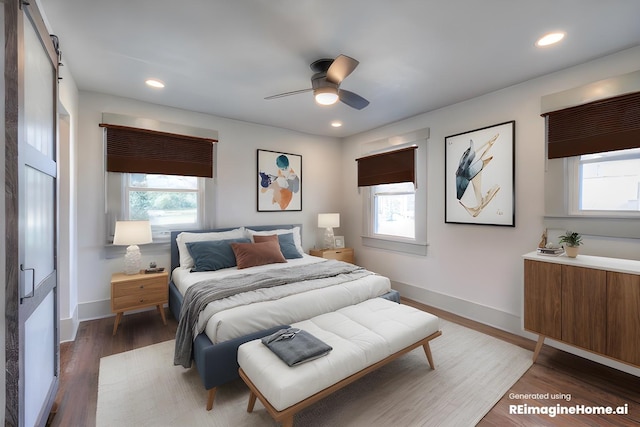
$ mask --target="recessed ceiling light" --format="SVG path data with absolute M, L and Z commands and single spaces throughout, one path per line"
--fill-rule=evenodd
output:
M 333 121 L 331 124 L 331 126 L 337 128 L 342 126 L 342 122 L 338 121 Z
M 565 33 L 563 32 L 553 32 L 545 35 L 536 41 L 538 42 L 534 43 L 539 47 L 542 47 L 554 44 L 560 41 L 565 37 Z
M 156 88 L 164 88 L 165 86 L 165 85 L 162 81 L 155 79 L 147 79 L 145 82 L 148 86 Z

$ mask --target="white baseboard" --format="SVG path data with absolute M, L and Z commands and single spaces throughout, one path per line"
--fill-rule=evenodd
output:
M 111 311 L 111 303 L 110 299 L 105 300 L 82 303 L 78 304 L 78 312 L 80 321 L 84 321 L 98 319 L 115 315 Z
M 536 341 L 538 340 L 538 336 L 523 330 L 521 317 L 479 304 L 404 283 L 392 281 L 392 287 L 400 292 L 401 296 L 417 302 L 435 307 L 468 319 Z M 630 374 L 640 377 L 640 369 L 608 358 L 597 355 L 551 339 L 546 339 L 545 344 Z
M 78 306 L 76 306 L 74 312 L 70 318 L 60 319 L 60 342 L 66 342 L 75 340 L 76 335 L 80 322 L 78 315 Z
M 79 321 L 86 321 L 116 316 L 111 310 L 111 299 L 106 300 L 97 301 L 86 303 L 82 303 L 78 305 Z M 123 314 L 125 315 L 132 314 L 151 310 L 155 310 L 155 306 L 141 309 L 128 311 Z M 165 304 L 165 308 L 169 305 Z

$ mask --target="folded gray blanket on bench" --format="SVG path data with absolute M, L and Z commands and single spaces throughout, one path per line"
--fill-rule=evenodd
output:
M 287 329 L 282 329 L 269 336 L 262 338 L 262 343 L 266 346 L 289 366 L 295 366 L 318 358 L 327 355 L 333 348 L 306 331 L 296 328 L 289 328 Z

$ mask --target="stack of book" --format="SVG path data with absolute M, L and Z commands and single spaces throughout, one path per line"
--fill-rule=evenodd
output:
M 563 247 L 557 248 L 544 248 L 546 247 L 540 248 L 541 247 L 537 248 L 537 253 L 541 255 L 556 256 L 562 255 L 564 253 L 564 249 Z

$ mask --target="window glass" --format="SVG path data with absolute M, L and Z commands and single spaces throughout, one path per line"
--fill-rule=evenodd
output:
M 597 211 L 640 212 L 640 148 L 624 150 L 580 156 L 578 168 L 578 211 Z
M 199 223 L 200 189 L 200 179 L 196 177 L 191 177 L 168 175 L 159 175 L 135 173 L 136 174 L 127 174 L 125 194 L 127 220 L 149 220 L 154 231 L 178 226 L 182 228 L 189 226 L 197 227 Z
M 415 190 L 414 183 L 385 184 L 371 187 L 373 203 L 374 234 L 400 237 L 415 239 Z

